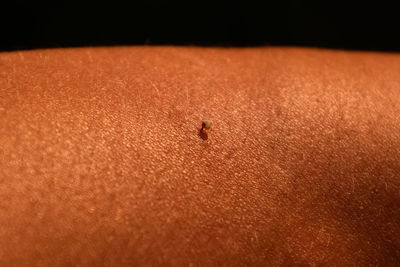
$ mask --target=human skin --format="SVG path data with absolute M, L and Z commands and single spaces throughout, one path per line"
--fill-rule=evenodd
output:
M 395 266 L 400 260 L 400 54 L 290 48 L 245 48 L 144 47 L 58 49 L 0 53 L 0 266 L 225 266 L 307 265 L 350 266 Z M 213 126 L 204 137 L 200 131 L 203 118 L 213 120 Z

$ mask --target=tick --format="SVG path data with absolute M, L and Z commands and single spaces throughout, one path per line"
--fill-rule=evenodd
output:
M 210 130 L 213 124 L 212 120 L 203 120 L 202 122 L 202 126 L 201 131 L 202 133 L 207 134 L 207 131 Z

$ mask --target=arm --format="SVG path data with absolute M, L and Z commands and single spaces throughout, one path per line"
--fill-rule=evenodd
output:
M 165 47 L 121 47 L 48 50 L 5 53 L 0 55 L 1 90 L 0 131 L 1 158 L 0 165 L 0 262 L 5 264 L 50 266 L 66 264 L 77 265 L 218 265 L 265 264 L 392 265 L 400 260 L 400 181 L 400 126 L 399 55 L 288 48 L 221 49 Z M 202 119 L 213 119 L 213 125 L 206 140 L 199 135 Z

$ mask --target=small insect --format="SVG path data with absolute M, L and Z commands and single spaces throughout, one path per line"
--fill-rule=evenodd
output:
M 207 134 L 207 131 L 210 130 L 213 124 L 212 120 L 203 120 L 202 122 L 202 126 L 201 131 L 203 134 Z

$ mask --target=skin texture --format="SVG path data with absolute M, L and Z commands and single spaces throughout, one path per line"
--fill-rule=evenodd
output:
M 0 266 L 157 266 L 264 265 L 395 266 L 400 259 L 400 54 L 337 51 L 293 48 L 265 48 L 116 47 L 106 48 L 59 49 L 0 53 Z M 213 125 L 205 139 L 200 132 L 202 119 L 212 119 Z

